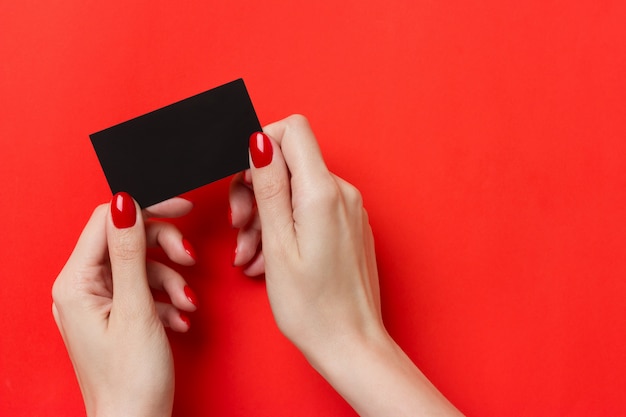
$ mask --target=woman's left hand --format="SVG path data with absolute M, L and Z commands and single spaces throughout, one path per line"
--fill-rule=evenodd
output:
M 182 311 L 195 311 L 197 302 L 196 297 L 179 274 L 163 264 L 146 260 L 146 247 L 160 246 L 173 262 L 183 265 L 195 264 L 193 249 L 172 224 L 147 219 L 151 217 L 179 217 L 190 211 L 192 204 L 185 200 L 176 198 L 156 205 L 143 212 L 127 193 L 117 193 L 110 204 L 104 204 L 96 208 L 79 239 L 75 249 L 53 285 L 53 315 L 73 363 L 89 416 L 170 416 L 172 410 L 174 387 L 174 370 L 172 356 L 164 326 L 183 333 L 189 329 L 189 319 Z M 167 292 L 173 304 L 154 301 L 151 288 Z

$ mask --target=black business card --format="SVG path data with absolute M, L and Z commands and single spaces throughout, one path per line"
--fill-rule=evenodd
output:
M 248 150 L 250 134 L 262 130 L 242 78 L 226 84 L 90 135 L 91 140 L 112 192 L 126 191 L 134 197 L 143 208 L 170 198 L 249 168 Z

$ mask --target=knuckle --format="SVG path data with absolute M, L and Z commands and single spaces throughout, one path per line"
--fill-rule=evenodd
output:
M 90 271 L 80 268 L 70 267 L 69 269 L 65 268 L 58 276 L 53 284 L 51 292 L 53 304 L 60 307 L 72 304 L 81 299 L 80 294 L 83 292 L 89 292 L 91 289 L 91 282 L 88 278 L 92 275 Z
M 63 298 L 63 289 L 62 282 L 59 275 L 53 284 L 51 292 L 53 303 L 57 304 L 61 302 Z
M 335 207 L 341 204 L 341 194 L 339 188 L 334 182 L 330 182 L 317 188 L 314 199 L 315 199 L 315 204 L 325 207 Z
M 361 192 L 355 187 L 351 185 L 347 185 L 344 191 L 344 197 L 347 203 L 353 208 L 361 208 L 363 205 L 363 200 Z
M 265 202 L 274 200 L 283 194 L 284 187 L 283 183 L 273 178 L 266 178 L 268 179 L 260 184 L 255 184 L 255 195 L 256 199 Z
M 362 210 L 362 215 L 363 223 L 369 226 L 369 215 L 366 209 L 364 207 Z
M 80 273 L 71 267 L 69 268 L 66 266 L 56 278 L 52 286 L 51 292 L 53 303 L 59 305 L 63 305 L 71 298 L 72 290 L 76 285 L 76 284 L 81 282 Z
M 298 114 L 292 114 L 285 119 L 286 127 L 296 129 L 301 128 L 308 128 L 310 125 L 308 120 L 304 115 Z

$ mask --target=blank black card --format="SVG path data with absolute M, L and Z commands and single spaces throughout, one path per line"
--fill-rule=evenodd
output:
M 243 80 L 239 79 L 90 135 L 91 140 L 112 192 L 126 191 L 136 199 L 142 208 L 146 207 L 249 168 L 248 149 L 250 135 L 261 128 Z

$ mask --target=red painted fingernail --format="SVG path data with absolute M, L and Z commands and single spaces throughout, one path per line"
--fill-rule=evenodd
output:
M 114 225 L 119 229 L 132 227 L 136 221 L 136 209 L 135 204 L 131 196 L 125 192 L 119 192 L 112 197 L 111 204 L 111 214 Z
M 184 288 L 184 291 L 185 295 L 190 302 L 195 306 L 197 307 L 198 305 L 198 300 L 196 295 L 190 287 L 186 285 Z
M 196 261 L 197 257 L 196 258 L 196 253 L 193 247 L 187 239 L 183 238 L 182 240 L 182 244 L 186 253 L 195 261 Z
M 180 319 L 186 324 L 189 329 L 191 325 L 191 323 L 189 317 L 184 314 L 185 313 L 180 313 Z
M 257 168 L 261 168 L 266 166 L 272 161 L 273 151 L 271 142 L 268 136 L 261 132 L 255 132 L 250 137 L 250 151 L 253 164 Z

